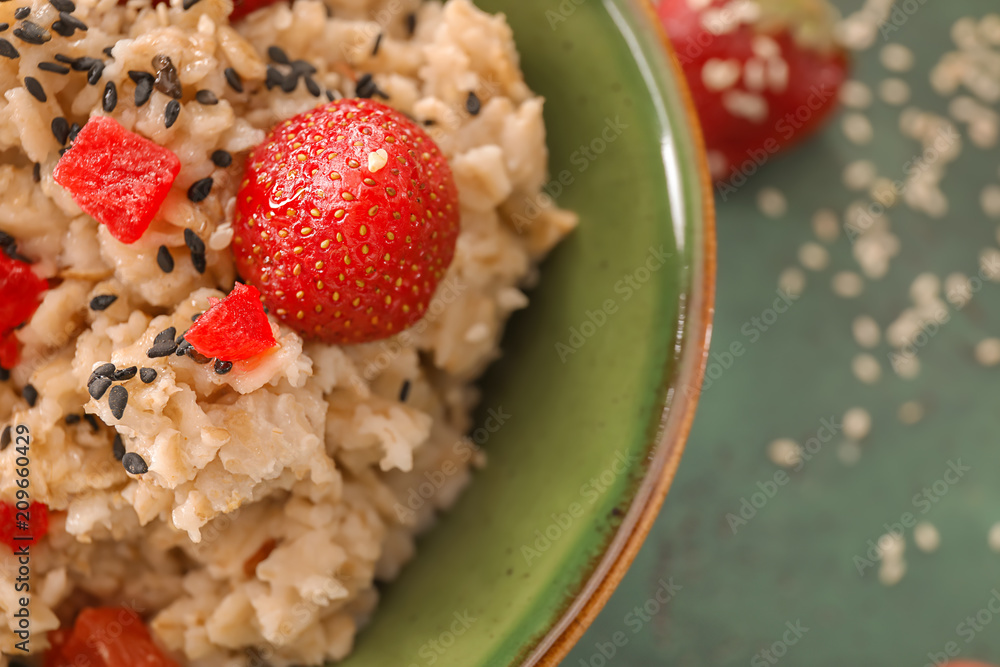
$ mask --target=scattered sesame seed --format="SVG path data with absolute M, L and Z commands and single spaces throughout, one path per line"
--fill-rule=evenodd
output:
M 204 254 L 206 250 L 206 247 L 202 239 L 190 228 L 185 228 L 183 234 L 185 243 L 191 251 L 193 253 Z
M 190 319 L 193 322 L 197 321 L 203 313 L 198 312 L 192 315 Z M 237 279 L 237 282 L 243 282 L 239 279 Z
M 148 367 L 144 367 L 139 370 L 139 375 L 140 379 L 143 383 L 148 384 L 152 383 L 156 378 L 158 374 L 156 370 Z
M 787 468 L 795 467 L 801 462 L 802 450 L 801 446 L 793 440 L 785 438 L 781 438 L 773 441 L 769 444 L 767 450 L 768 458 L 776 465 Z
M 266 72 L 265 85 L 268 90 L 270 90 L 276 87 L 283 87 L 285 80 L 285 75 L 272 65 L 267 65 Z
M 897 43 L 890 43 L 883 47 L 880 53 L 880 61 L 887 70 L 898 72 L 903 72 L 912 68 L 914 61 L 914 55 L 912 51 L 904 45 Z
M 914 528 L 913 538 L 917 548 L 924 552 L 929 553 L 936 551 L 940 544 L 940 534 L 934 525 L 928 522 L 920 522 Z
M 60 74 L 66 74 L 71 70 L 64 65 L 58 63 L 43 61 L 37 65 L 40 70 Z
M 267 50 L 268 57 L 274 62 L 280 64 L 287 65 L 291 64 L 289 58 L 284 50 L 280 47 L 276 45 L 271 45 Z
M 407 379 L 403 383 L 400 390 L 399 397 L 399 402 L 406 402 L 408 398 L 411 388 L 411 381 Z
M 242 79 L 238 73 L 231 66 L 224 69 L 224 75 L 229 86 L 238 93 L 242 93 L 244 91 Z
M 15 29 L 12 33 L 17 37 L 23 41 L 30 44 L 40 45 L 51 40 L 51 34 L 45 29 L 31 21 L 25 20 L 20 27 Z
M 129 77 L 136 83 L 135 96 L 135 106 L 142 107 L 148 102 L 153 91 L 154 77 L 150 74 L 146 72 L 136 71 L 128 71 Z
M 996 338 L 987 338 L 978 342 L 975 347 L 975 358 L 978 363 L 985 367 L 991 367 L 1000 363 L 1000 339 Z
M 122 385 L 116 385 L 111 388 L 108 397 L 108 403 L 113 416 L 117 419 L 122 419 L 128 400 L 128 391 Z
M 102 53 L 103 53 L 109 58 L 114 58 L 113 53 L 113 46 L 109 46 L 102 49 Z
M 207 268 L 207 260 L 205 255 L 201 253 L 192 252 L 191 253 L 191 259 L 194 269 L 200 274 L 204 274 Z
M 871 316 L 865 315 L 860 315 L 853 320 L 852 327 L 852 332 L 855 340 L 858 345 L 864 348 L 873 348 L 878 345 L 881 337 L 880 329 L 877 323 Z
M 417 22 L 417 18 L 415 13 L 411 12 L 406 15 L 405 19 L 407 31 L 408 36 L 412 37 L 415 31 Z
M 0 434 L 0 451 L 2 451 L 8 447 L 12 439 L 11 434 L 11 426 L 7 425 Z
M 299 75 L 309 75 L 317 73 L 317 68 L 307 61 L 299 59 L 292 62 L 291 65 L 293 73 Z
M 71 144 L 73 142 L 81 130 L 82 129 L 80 125 L 74 122 L 70 126 L 68 136 L 68 140 Z
M 89 305 L 90 309 L 97 311 L 102 311 L 106 309 L 118 299 L 118 296 L 113 294 L 109 294 L 107 295 L 99 295 L 92 298 Z
M 779 218 L 785 215 L 787 211 L 787 202 L 783 194 L 777 189 L 773 187 L 765 187 L 758 192 L 757 201 L 758 209 L 766 216 L 772 218 Z
M 856 145 L 866 145 L 870 143 L 873 138 L 874 134 L 873 126 L 866 116 L 857 112 L 851 112 L 843 115 L 841 127 L 846 138 L 852 143 Z
M 30 407 L 34 407 L 37 401 L 38 395 L 38 390 L 30 383 L 25 385 L 22 391 L 22 396 L 26 401 Z
M 385 99 L 389 99 L 388 95 L 379 89 L 370 73 L 365 73 L 356 81 L 355 88 L 355 95 L 359 98 L 370 98 L 375 95 L 379 95 Z
M 859 407 L 855 407 L 846 411 L 842 419 L 843 421 L 842 429 L 845 436 L 855 441 L 861 441 L 870 433 L 872 419 L 870 414 L 866 409 Z
M 90 381 L 87 386 L 88 392 L 93 399 L 100 400 L 111 386 L 113 382 L 111 378 L 101 375 L 92 375 Z
M 73 413 L 65 415 L 64 422 L 68 425 L 74 425 L 79 423 L 82 421 L 82 417 L 78 414 Z
M 47 97 L 39 81 L 32 77 L 29 76 L 24 78 L 24 84 L 29 93 L 39 101 L 43 103 L 47 101 Z
M 61 21 L 72 29 L 77 29 L 83 31 L 88 31 L 88 26 L 78 18 L 67 12 L 60 12 L 59 16 Z
M 788 267 L 779 275 L 778 284 L 779 289 L 791 296 L 798 296 L 802 294 L 806 285 L 806 276 L 804 272 L 797 267 Z
M 154 85 L 155 89 L 174 99 L 180 99 L 182 96 L 182 88 L 176 68 L 169 57 L 163 54 L 158 54 L 152 58 L 152 65 L 156 73 L 154 81 Z
M 100 428 L 99 424 L 96 418 L 93 414 L 84 414 L 83 419 L 88 422 L 94 432 L 99 432 Z
M 60 20 L 57 20 L 52 23 L 51 28 L 55 33 L 63 37 L 72 37 L 75 33 L 76 29 L 72 26 L 67 24 Z
M 145 474 L 148 470 L 148 466 L 145 460 L 138 454 L 134 452 L 128 452 L 123 455 L 122 462 L 124 468 L 129 474 L 138 475 Z
M 216 105 L 219 101 L 216 95 L 211 90 L 203 89 L 196 92 L 196 96 L 195 97 L 196 101 L 203 105 Z
M 469 91 L 466 101 L 466 109 L 470 115 L 475 116 L 479 114 L 481 110 L 481 101 L 474 91 Z
M 282 91 L 286 93 L 290 93 L 294 91 L 298 84 L 299 74 L 294 71 L 282 79 L 280 86 Z
M 194 361 L 199 364 L 206 364 L 212 361 L 212 359 L 200 353 L 188 343 L 187 347 L 185 349 L 185 354 Z
M 174 125 L 179 115 L 181 108 L 180 103 L 176 100 L 170 100 L 167 104 L 165 110 L 164 122 L 167 129 Z
M 106 83 L 102 99 L 102 106 L 105 112 L 109 113 L 113 112 L 117 105 L 117 90 L 116 85 L 112 80 Z
M 105 66 L 102 62 L 96 63 L 89 69 L 87 79 L 89 85 L 96 85 L 102 77 Z
M 318 97 L 323 93 L 318 83 L 310 76 L 305 76 L 304 80 L 306 87 L 309 93 L 315 97 Z
M 101 62 L 96 59 L 88 56 L 84 56 L 79 58 L 72 58 L 66 57 L 66 60 L 61 59 L 60 54 L 55 56 L 55 59 L 70 64 L 71 68 L 76 71 L 89 71 L 96 63 Z
M 72 0 L 50 0 L 50 3 L 57 11 L 62 12 L 71 13 L 75 11 L 76 7 Z
M 26 18 L 30 15 L 31 11 L 31 7 L 20 7 L 15 10 L 14 15 L 15 20 L 21 20 Z
M 843 298 L 854 298 L 860 295 L 864 288 L 864 282 L 861 276 L 855 272 L 851 271 L 841 271 L 834 275 L 831 282 L 832 289 L 835 294 Z
M 980 204 L 983 211 L 986 215 L 992 218 L 1000 218 L 1000 186 L 993 184 L 985 186 L 980 195 Z
M 832 243 L 839 237 L 840 229 L 840 225 L 838 216 L 833 210 L 827 209 L 820 209 L 814 215 L 812 219 L 812 225 L 814 233 L 818 239 L 826 243 Z
M 201 0 L 183 0 L 182 4 L 183 10 L 187 10 L 196 5 Z
M 39 183 L 41 179 L 41 167 L 40 163 L 35 162 L 33 166 L 32 173 L 32 178 L 34 183 Z
M 992 551 L 1000 553 L 1000 522 L 999 522 L 992 525 L 988 533 L 988 543 L 989 547 Z
M 330 101 L 334 101 L 337 97 L 337 96 L 334 91 L 328 89 L 328 90 L 325 91 L 325 95 L 329 102 Z
M 174 260 L 168 249 L 165 245 L 161 245 L 158 250 L 156 260 L 159 267 L 164 273 L 171 273 L 174 268 Z
M 217 359 L 214 364 L 214 372 L 219 375 L 223 375 L 227 374 L 231 371 L 233 367 L 233 363 L 230 361 L 226 361 L 219 359 Z
M 828 266 L 830 258 L 829 253 L 823 246 L 815 242 L 806 242 L 799 248 L 798 257 L 801 264 L 806 268 L 815 271 L 822 271 Z
M 907 425 L 911 425 L 920 421 L 924 415 L 924 408 L 919 402 L 913 401 L 908 401 L 900 406 L 897 415 L 900 422 Z
M 910 98 L 910 86 L 903 80 L 895 77 L 883 80 L 879 86 L 879 96 L 885 103 L 894 106 L 899 106 L 905 104 Z
M 20 54 L 14 46 L 7 40 L 3 38 L 0 38 L 0 56 L 12 59 L 18 58 Z
M 9 23 L 5 22 L 1 22 L 3 23 L 0 23 L 0 32 L 6 31 L 9 27 Z
M 891 559 L 883 560 L 879 568 L 878 576 L 880 583 L 888 587 L 896 584 L 904 577 L 907 567 L 906 562 L 900 558 L 898 559 Z
M 166 342 L 174 342 L 176 335 L 176 328 L 171 326 L 163 330 L 156 335 L 153 340 L 154 344 L 158 344 Z
M 92 370 L 90 378 L 91 380 L 95 377 L 101 376 L 110 377 L 116 369 L 115 364 L 109 362 L 100 365 Z
M 129 380 L 136 376 L 138 369 L 135 365 L 130 367 L 119 369 L 112 376 L 112 380 L 116 382 L 121 382 Z
M 115 459 L 116 460 L 121 462 L 126 454 L 126 451 L 122 437 L 120 433 L 116 433 L 114 439 L 112 452 Z
M 10 371 L 0 366 L 0 382 L 7 382 L 10 378 Z
M 877 169 L 875 165 L 871 160 L 861 159 L 849 163 L 844 169 L 842 176 L 843 183 L 848 188 L 854 190 L 864 190 L 869 188 L 875 181 L 878 175 Z
M 852 372 L 858 380 L 865 384 L 874 384 L 881 378 L 881 367 L 877 359 L 872 354 L 863 353 L 855 356 L 852 361 Z
M 188 189 L 187 196 L 190 201 L 197 203 L 204 201 L 210 193 L 213 185 L 213 180 L 210 176 L 194 182 Z M 185 239 L 191 230 L 185 229 Z
M 211 156 L 211 159 L 214 165 L 221 168 L 227 168 L 231 165 L 233 160 L 232 156 L 229 152 L 220 149 L 213 152 Z

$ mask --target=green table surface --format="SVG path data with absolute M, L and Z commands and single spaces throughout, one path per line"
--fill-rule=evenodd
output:
M 863 112 L 876 129 L 872 143 L 860 147 L 845 140 L 839 114 L 821 134 L 789 154 L 773 159 L 718 207 L 719 288 L 710 367 L 718 377 L 704 393 L 681 467 L 658 521 L 629 573 L 592 627 L 563 663 L 569 667 L 615 665 L 725 666 L 787 664 L 799 667 L 855 665 L 933 665 L 947 651 L 1000 663 L 1000 555 L 988 548 L 987 533 L 1000 518 L 1000 427 L 997 396 L 1000 367 L 986 368 L 975 361 L 975 344 L 1000 333 L 1000 285 L 987 280 L 962 309 L 949 304 L 949 318 L 919 345 L 920 373 L 913 379 L 902 379 L 891 369 L 885 329 L 911 303 L 910 286 L 920 273 L 977 275 L 981 251 L 997 246 L 997 225 L 979 205 L 982 188 L 998 181 L 998 149 L 974 147 L 961 124 L 962 154 L 946 167 L 941 187 L 949 199 L 949 214 L 938 220 L 898 204 L 887 213 L 901 250 L 882 279 L 864 278 L 864 293 L 850 300 L 834 294 L 831 277 L 842 270 L 862 273 L 844 234 L 828 245 L 830 264 L 822 271 L 803 270 L 808 281 L 800 298 L 763 330 L 753 322 L 773 306 L 781 272 L 798 264 L 798 248 L 815 237 L 810 221 L 817 208 L 830 207 L 840 213 L 867 194 L 848 190 L 841 182 L 844 166 L 858 159 L 872 160 L 881 176 L 896 180 L 921 147 L 899 130 L 900 106 L 889 106 L 877 96 Z M 854 77 L 874 90 L 890 75 L 905 79 L 913 93 L 907 105 L 947 117 L 950 100 L 931 89 L 929 73 L 944 52 L 954 49 L 950 28 L 962 15 L 980 17 L 999 8 L 993 1 L 908 0 L 910 14 L 888 40 L 908 46 L 916 56 L 913 68 L 899 75 L 888 71 L 880 60 L 883 38 L 855 56 Z M 871 433 L 860 442 L 860 460 L 849 466 L 839 456 L 843 433 L 829 440 L 781 486 L 770 484 L 779 468 L 767 456 L 768 443 L 783 436 L 804 444 L 828 419 L 839 425 L 846 410 L 860 406 L 872 415 Z M 904 527 L 906 574 L 895 586 L 879 583 L 879 565 L 857 567 L 875 539 L 908 516 L 934 524 L 942 539 L 933 554 L 916 548 L 912 528 Z M 880 381 L 863 385 L 852 372 L 852 360 L 863 351 L 852 336 L 852 322 L 859 315 L 871 315 L 882 329 L 882 341 L 871 352 L 883 367 Z M 787 213 L 777 219 L 761 215 L 757 196 L 763 188 L 777 188 L 787 197 Z M 773 493 L 735 533 L 726 519 L 763 487 Z M 906 401 L 919 401 L 926 414 L 917 424 L 902 424 L 896 413 Z M 674 595 L 663 605 L 654 596 L 667 583 L 674 587 Z M 724 353 L 739 342 L 744 353 L 730 361 Z M 844 14 L 858 9 L 860 1 L 838 2 Z

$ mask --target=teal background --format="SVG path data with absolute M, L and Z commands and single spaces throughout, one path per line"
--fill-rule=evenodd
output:
M 865 280 L 865 291 L 857 300 L 835 297 L 829 283 L 837 270 L 860 271 L 843 234 L 831 247 L 831 267 L 818 273 L 806 271 L 808 284 L 800 300 L 753 343 L 740 329 L 772 304 L 781 270 L 796 265 L 799 245 L 815 239 L 809 220 L 816 209 L 829 206 L 842 213 L 850 202 L 863 196 L 840 185 L 844 166 L 857 158 L 871 159 L 883 175 L 895 180 L 920 146 L 899 132 L 899 108 L 885 105 L 877 97 L 866 113 L 876 129 L 874 142 L 862 148 L 845 141 L 837 117 L 823 133 L 790 154 L 773 159 L 727 202 L 717 198 L 719 258 L 718 295 L 712 350 L 715 354 L 740 341 L 746 349 L 704 394 L 680 470 L 656 524 L 635 563 L 593 626 L 563 662 L 567 667 L 612 665 L 702 667 L 772 664 L 754 655 L 781 639 L 789 621 L 809 628 L 779 662 L 798 667 L 881 665 L 923 667 L 951 641 L 964 657 L 1000 662 L 1000 622 L 990 610 L 980 614 L 981 632 L 970 632 L 966 619 L 983 610 L 1000 584 L 1000 556 L 987 548 L 987 530 L 1000 519 L 1000 458 L 997 390 L 999 368 L 979 367 L 972 355 L 977 340 L 1000 335 L 1000 286 L 989 282 L 918 352 L 923 369 L 913 381 L 897 377 L 888 364 L 884 330 L 910 302 L 909 285 L 921 272 L 977 274 L 980 250 L 996 246 L 996 222 L 986 218 L 978 201 L 983 185 L 998 182 L 998 150 L 973 147 L 962 128 L 963 153 L 948 166 L 942 188 L 949 198 L 950 215 L 935 221 L 900 204 L 888 213 L 902 249 L 883 280 Z M 928 0 L 890 38 L 912 48 L 917 61 L 909 73 L 891 74 L 878 62 L 883 40 L 856 56 L 855 76 L 874 89 L 887 76 L 899 76 L 911 84 L 911 106 L 947 116 L 947 100 L 929 88 L 929 70 L 946 50 L 954 49 L 948 30 L 963 15 L 982 16 L 999 8 L 995 2 Z M 839 417 L 851 406 L 866 407 L 874 421 L 857 465 L 843 465 L 831 440 L 735 536 L 724 519 L 777 470 L 766 455 L 767 444 L 781 436 L 803 442 L 817 432 L 822 418 Z M 875 566 L 859 576 L 852 561 L 906 512 L 933 523 L 941 534 L 941 548 L 929 555 L 917 550 L 907 529 L 906 576 L 892 588 L 879 583 Z M 872 353 L 882 362 L 882 379 L 874 385 L 862 385 L 849 370 L 852 357 L 861 351 L 850 333 L 853 318 L 869 314 L 881 325 L 884 340 Z M 926 514 L 912 497 L 943 477 L 949 459 L 972 468 Z M 665 577 L 682 589 L 636 630 L 634 608 L 646 602 Z M 777 221 L 760 215 L 755 204 L 758 191 L 767 186 L 779 188 L 788 199 L 788 213 Z M 924 420 L 905 426 L 896 417 L 899 405 L 914 399 L 925 405 Z M 841 1 L 846 14 L 862 3 Z M 609 645 L 617 631 L 623 647 Z

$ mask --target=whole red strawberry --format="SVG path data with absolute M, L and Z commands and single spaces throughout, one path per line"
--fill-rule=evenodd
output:
M 701 122 L 713 177 L 719 181 L 752 174 L 773 154 L 803 139 L 818 128 L 836 105 L 838 90 L 848 74 L 847 54 L 834 40 L 835 11 L 825 0 L 660 0 L 657 11 L 681 62 Z
M 232 247 L 241 276 L 260 290 L 272 314 L 303 335 L 332 343 L 358 343 L 386 337 L 411 326 L 423 316 L 439 282 L 451 262 L 459 229 L 459 214 L 457 190 L 449 166 L 433 140 L 403 114 L 369 99 L 341 99 L 280 123 L 249 158 L 237 206 Z

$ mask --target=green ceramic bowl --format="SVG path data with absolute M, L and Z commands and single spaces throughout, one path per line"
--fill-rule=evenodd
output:
M 648 5 L 635 0 L 545 0 L 541 2 L 482 0 L 484 10 L 505 13 L 513 28 L 529 85 L 545 97 L 552 192 L 560 205 L 580 212 L 580 227 L 546 262 L 530 307 L 512 320 L 504 342 L 504 356 L 484 379 L 483 424 L 490 409 L 504 416 L 502 426 L 484 444 L 490 461 L 450 513 L 420 541 L 417 557 L 384 592 L 380 608 L 344 666 L 480 666 L 556 664 L 597 613 L 633 558 L 671 482 L 694 411 L 710 325 L 714 272 L 713 212 L 696 129 L 680 80 Z

